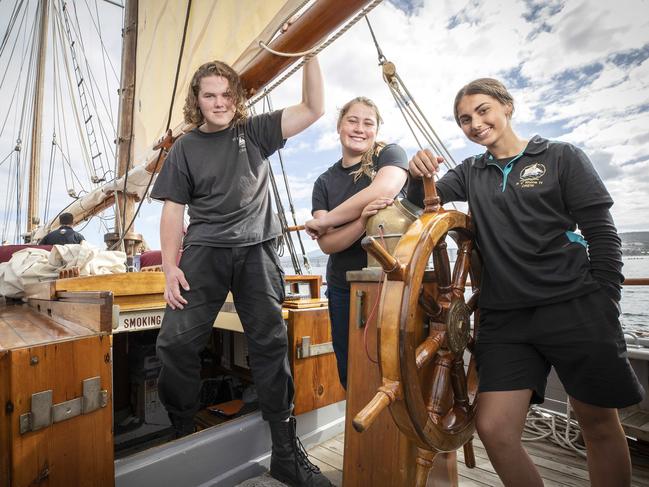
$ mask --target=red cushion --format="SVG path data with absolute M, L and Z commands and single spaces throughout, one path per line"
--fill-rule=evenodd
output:
M 21 245 L 6 245 L 0 246 L 0 263 L 9 261 L 14 253 L 27 248 L 38 248 L 50 251 L 52 249 L 52 245 L 39 245 L 23 244 Z
M 143 252 L 140 256 L 140 267 L 148 267 L 162 264 L 162 258 L 160 250 L 150 250 Z

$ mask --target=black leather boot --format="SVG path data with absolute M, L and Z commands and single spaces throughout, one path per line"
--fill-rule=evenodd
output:
M 270 473 L 272 477 L 292 487 L 333 487 L 330 481 L 320 472 L 319 468 L 310 462 L 307 454 L 296 433 L 296 419 L 292 416 L 288 421 L 270 422 L 272 442 L 272 449 Z

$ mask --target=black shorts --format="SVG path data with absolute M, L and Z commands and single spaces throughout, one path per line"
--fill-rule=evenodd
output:
M 531 403 L 543 403 L 548 373 L 553 365 L 568 394 L 578 400 L 596 406 L 611 408 L 625 407 L 641 402 L 644 392 L 628 360 L 625 342 L 618 316 L 618 310 L 614 302 L 601 290 L 566 301 L 543 306 L 511 310 L 482 309 L 475 353 L 479 377 L 479 392 L 531 389 L 533 393 Z

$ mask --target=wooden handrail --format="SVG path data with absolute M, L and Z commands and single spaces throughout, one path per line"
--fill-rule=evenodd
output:
M 622 285 L 625 286 L 648 286 L 649 284 L 649 278 L 626 278 L 623 283 Z

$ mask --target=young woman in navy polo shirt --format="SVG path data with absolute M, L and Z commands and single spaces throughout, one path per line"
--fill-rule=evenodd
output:
M 306 223 L 307 233 L 317 240 L 321 250 L 329 255 L 326 278 L 333 347 L 336 355 L 339 377 L 342 384 L 346 389 L 350 292 L 346 276 L 346 271 L 363 269 L 367 264 L 367 255 L 361 246 L 360 242 L 365 233 L 366 220 L 380 209 L 392 203 L 392 198 L 400 192 L 407 180 L 408 160 L 405 152 L 399 145 L 378 143 L 376 139 L 379 125 L 382 121 L 377 107 L 372 100 L 365 97 L 357 97 L 346 103 L 340 111 L 337 124 L 342 154 L 342 158 L 320 175 L 314 184 L 312 196 L 312 214 L 314 218 Z
M 527 141 L 512 130 L 513 98 L 499 81 L 485 78 L 472 81 L 458 92 L 454 105 L 455 119 L 468 139 L 485 147 L 487 152 L 468 159 L 442 176 L 436 186 L 442 202 L 468 201 L 476 229 L 476 241 L 484 261 L 480 301 L 481 317 L 475 353 L 480 377 L 476 427 L 500 479 L 508 486 L 543 486 L 538 472 L 522 445 L 521 439 L 529 404 L 543 402 L 547 376 L 553 365 L 568 394 L 586 444 L 591 485 L 630 485 L 631 465 L 627 443 L 616 410 L 642 401 L 644 393 L 629 363 L 619 319 L 620 286 L 622 281 L 621 243 L 609 211 L 613 201 L 586 155 L 574 146 L 536 136 Z M 442 160 L 427 150 L 419 151 L 410 161 L 410 174 L 418 178 L 433 176 Z M 421 184 L 410 186 L 407 195 L 415 203 L 421 196 Z M 573 232 L 579 227 L 582 235 Z

